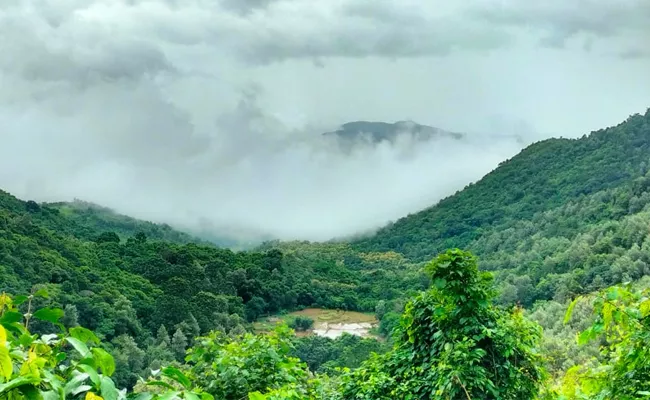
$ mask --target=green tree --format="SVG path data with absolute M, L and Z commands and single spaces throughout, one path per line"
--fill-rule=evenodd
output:
M 535 349 L 541 337 L 541 328 L 524 319 L 520 308 L 508 313 L 492 305 L 491 274 L 478 272 L 476 258 L 469 253 L 457 249 L 446 251 L 425 267 L 432 279 L 433 288 L 417 296 L 408 303 L 396 336 L 394 350 L 383 356 L 375 356 L 345 377 L 344 397 L 362 399 L 425 398 L 444 400 L 491 399 L 525 400 L 537 398 L 544 376 L 540 364 L 541 360 Z
M 179 327 L 172 336 L 171 345 L 171 349 L 174 355 L 178 361 L 182 361 L 185 357 L 186 352 L 188 344 L 187 338 L 183 332 Z
M 217 399 L 238 400 L 247 398 L 249 392 L 257 391 L 264 393 L 291 384 L 297 385 L 297 390 L 306 390 L 309 374 L 305 364 L 298 359 L 290 356 L 292 346 L 291 339 L 294 333 L 285 325 L 266 335 L 248 334 L 232 339 L 219 332 L 212 332 L 208 336 L 197 339 L 197 345 L 188 351 L 191 378 Z

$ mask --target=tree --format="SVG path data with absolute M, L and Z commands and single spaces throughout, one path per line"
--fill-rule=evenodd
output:
M 259 391 L 263 393 L 291 384 L 299 385 L 297 390 L 303 391 L 308 383 L 309 373 L 305 364 L 298 359 L 290 356 L 292 331 L 285 324 L 267 335 L 258 335 L 248 334 L 232 339 L 219 332 L 213 332 L 197 341 L 197 345 L 188 351 L 188 359 L 191 366 L 189 376 L 217 399 L 232 400 L 246 399 L 249 392 Z M 300 398 L 311 398 L 307 396 Z
M 387 312 L 387 308 L 386 303 L 384 300 L 379 300 L 381 301 L 378 301 L 375 307 L 375 312 L 376 318 L 380 321 L 384 316 Z
M 425 267 L 432 279 L 433 287 L 409 302 L 396 333 L 394 350 L 383 356 L 375 356 L 345 377 L 343 397 L 362 399 L 425 398 L 445 400 L 490 399 L 522 400 L 535 398 L 540 390 L 544 375 L 540 365 L 540 358 L 535 351 L 542 334 L 538 326 L 524 319 L 521 310 L 516 308 L 513 312 L 503 311 L 490 304 L 494 294 L 491 286 L 492 276 L 488 273 L 479 273 L 475 256 L 455 248 L 440 255 Z
M 290 322 L 290 327 L 296 330 L 297 331 L 303 331 L 303 332 L 308 330 L 311 329 L 314 324 L 314 320 L 311 318 L 304 316 L 297 316 Z
M 172 338 L 171 345 L 171 349 L 175 356 L 178 361 L 182 361 L 185 357 L 186 351 L 188 344 L 187 338 L 183 332 L 179 327 L 175 332 Z
M 245 304 L 245 311 L 247 320 L 251 322 L 256 320 L 259 316 L 263 315 L 266 308 L 266 302 L 262 298 L 258 297 L 253 297 L 249 302 Z
M 160 325 L 160 326 L 157 332 L 156 341 L 156 345 L 168 347 L 172 344 L 171 343 L 170 337 L 167 330 L 164 325 Z
M 64 315 L 61 321 L 67 329 L 68 328 L 78 326 L 78 311 L 75 305 L 68 304 L 64 308 Z
M 101 244 L 102 243 L 120 243 L 120 239 L 118 235 L 114 232 L 104 232 L 97 237 L 96 242 L 97 243 Z

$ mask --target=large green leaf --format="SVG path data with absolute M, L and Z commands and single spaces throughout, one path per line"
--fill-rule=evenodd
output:
M 90 351 L 87 346 L 83 342 L 78 339 L 72 337 L 68 337 L 64 339 L 74 347 L 77 352 L 84 358 L 89 356 L 90 355 Z
M 95 369 L 91 366 L 86 364 L 80 364 L 76 367 L 78 368 L 88 375 L 95 388 L 99 389 L 101 385 L 101 380 L 99 375 Z
M 74 327 L 69 329 L 70 336 L 81 341 L 85 343 L 91 342 L 97 344 L 101 343 L 100 342 L 99 338 L 91 331 L 85 328 L 81 327 Z
M 104 400 L 118 400 L 119 392 L 116 388 L 114 382 L 110 378 L 106 376 L 101 376 L 101 394 Z
M 55 324 L 59 324 L 59 319 L 63 317 L 64 313 L 62 309 L 49 307 L 47 308 L 43 308 L 38 310 L 34 312 L 33 317 L 40 320 L 50 322 Z
M 112 376 L 115 371 L 115 364 L 114 359 L 109 353 L 104 350 L 100 348 L 93 348 L 92 353 L 98 368 L 100 368 L 103 374 L 107 376 Z
M 22 376 L 24 377 L 19 377 L 9 381 L 6 383 L 0 385 L 0 395 L 7 393 L 12 390 L 18 388 L 25 386 L 32 386 L 39 383 L 39 379 L 34 377 L 30 377 Z M 0 398 L 5 398 L 4 396 L 0 396 Z
M 181 371 L 176 368 L 172 367 L 167 367 L 162 370 L 162 374 L 174 380 L 179 383 L 187 389 L 191 386 L 191 382 Z
M 4 344 L 0 344 L 0 376 L 6 381 L 10 381 L 13 371 L 13 367 L 8 348 Z
M 6 311 L 0 318 L 0 324 L 4 325 L 6 327 L 11 324 L 22 320 L 22 314 L 18 312 L 14 311 Z
M 87 373 L 79 373 L 66 383 L 64 387 L 64 393 L 67 395 L 71 394 L 78 388 L 82 386 L 85 381 L 90 377 Z

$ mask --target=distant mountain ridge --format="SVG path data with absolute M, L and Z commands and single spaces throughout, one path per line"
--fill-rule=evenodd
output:
M 395 143 L 400 136 L 409 135 L 417 141 L 426 141 L 436 138 L 445 137 L 460 140 L 465 136 L 461 133 L 451 132 L 438 128 L 419 124 L 412 121 L 398 121 L 394 123 L 363 121 L 356 121 L 343 124 L 340 128 L 335 131 L 323 133 L 323 135 L 329 137 L 335 137 L 345 142 L 359 142 L 368 141 L 373 144 L 377 144 L 383 142 Z

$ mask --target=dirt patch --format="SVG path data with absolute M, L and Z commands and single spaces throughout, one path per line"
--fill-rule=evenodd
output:
M 306 332 L 296 332 L 300 336 L 314 334 L 325 337 L 334 338 L 341 336 L 343 333 L 347 333 L 363 337 L 377 337 L 371 333 L 372 329 L 378 325 L 378 321 L 373 314 L 368 314 L 350 311 L 322 309 L 316 308 L 309 308 L 295 312 L 279 317 L 275 316 L 266 318 L 256 323 L 256 328 L 267 328 L 271 325 L 274 325 L 281 320 L 287 321 L 297 316 L 304 316 L 314 319 L 314 328 Z

